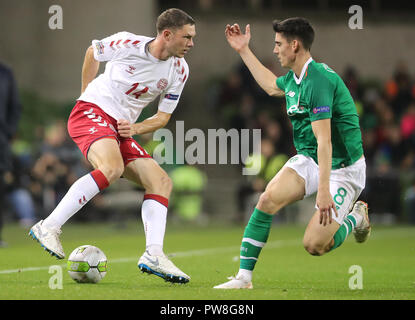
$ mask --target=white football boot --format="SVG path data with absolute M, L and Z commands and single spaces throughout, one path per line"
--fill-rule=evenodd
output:
M 190 281 L 190 277 L 175 266 L 172 261 L 169 260 L 166 255 L 150 255 L 148 251 L 145 252 L 140 258 L 138 262 L 138 268 L 143 272 L 156 275 L 162 278 L 166 281 L 176 283 L 186 283 Z
M 59 259 L 64 259 L 65 255 L 61 244 L 59 238 L 60 233 L 61 235 L 61 230 L 57 228 L 47 228 L 43 226 L 43 220 L 41 220 L 30 229 L 29 234 L 33 239 L 39 242 L 44 249 L 53 256 Z
M 234 277 L 232 276 L 227 278 L 231 281 L 229 281 L 219 285 L 215 286 L 214 289 L 253 289 L 253 287 L 252 282 L 245 279 L 241 276 L 238 275 Z
M 370 235 L 371 231 L 371 228 L 369 220 L 368 211 L 368 204 L 362 201 L 357 201 L 354 206 L 352 212 L 355 214 L 362 216 L 361 223 L 354 228 L 353 232 L 356 242 L 361 243 L 365 242 Z

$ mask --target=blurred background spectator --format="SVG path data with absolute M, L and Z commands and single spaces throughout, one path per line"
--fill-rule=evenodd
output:
M 2 238 L 4 208 L 3 204 L 5 200 L 5 194 L 9 185 L 13 183 L 13 157 L 11 147 L 11 143 L 16 134 L 21 113 L 21 107 L 17 85 L 14 78 L 14 75 L 11 69 L 2 63 L 0 65 L 0 151 L 1 149 L 0 156 L 0 248 L 7 245 L 5 241 Z

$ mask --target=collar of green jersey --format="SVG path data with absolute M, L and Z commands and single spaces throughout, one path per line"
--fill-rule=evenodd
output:
M 313 61 L 312 57 L 310 57 L 306 62 L 303 67 L 299 78 L 298 79 L 294 71 L 293 73 L 293 77 L 297 85 L 299 85 L 301 82 L 304 76 L 306 70 L 309 64 Z

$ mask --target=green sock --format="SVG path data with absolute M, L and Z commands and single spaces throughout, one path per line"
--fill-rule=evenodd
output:
M 253 270 L 257 261 L 258 257 L 268 238 L 272 222 L 273 215 L 263 212 L 256 207 L 252 214 L 244 233 L 241 246 L 240 257 L 240 269 Z
M 341 245 L 356 226 L 356 220 L 354 216 L 350 214 L 345 218 L 345 219 L 343 223 L 335 234 L 333 238 L 334 238 L 334 244 L 330 251 L 335 249 Z

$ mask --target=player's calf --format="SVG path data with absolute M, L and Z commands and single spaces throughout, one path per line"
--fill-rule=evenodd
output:
M 160 173 L 154 172 L 154 175 L 152 175 L 152 178 L 146 181 L 143 181 L 143 186 L 145 190 L 146 194 L 158 194 L 166 198 L 170 198 L 169 197 L 173 188 L 173 183 L 170 177 L 165 173 Z
M 157 189 L 161 191 L 159 192 L 162 192 L 162 194 L 166 194 L 170 195 L 171 192 L 173 188 L 173 183 L 171 178 L 166 174 L 164 175 L 162 175 L 159 179 L 159 185 Z

